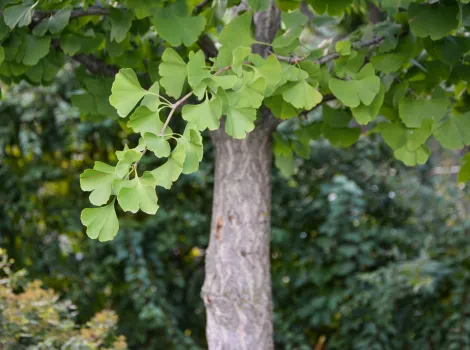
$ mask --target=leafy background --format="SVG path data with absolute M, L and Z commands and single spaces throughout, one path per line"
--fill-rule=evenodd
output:
M 103 244 L 87 238 L 79 218 L 81 209 L 87 206 L 87 197 L 79 188 L 79 175 L 96 161 L 116 163 L 115 151 L 138 141 L 107 102 L 113 78 L 94 78 L 67 56 L 82 63 L 91 52 L 115 67 L 130 67 L 141 73 L 150 73 L 141 80 L 147 85 L 159 78 L 157 64 L 167 42 L 173 45 L 197 40 L 158 29 L 164 40 L 146 32 L 153 22 L 143 12 L 137 20 L 114 11 L 103 20 L 81 17 L 61 32 L 60 15 L 29 32 L 28 23 L 10 33 L 11 23 L 0 22 L 0 35 L 6 59 L 0 67 L 3 99 L 0 104 L 0 245 L 14 262 L 12 269 L 22 273 L 2 275 L 0 301 L 0 345 L 39 348 L 65 324 L 74 334 L 96 323 L 107 324 L 101 315 L 108 315 L 111 340 L 90 347 L 114 346 L 114 337 L 122 333 L 131 349 L 205 349 L 203 304 L 198 294 L 203 281 L 204 249 L 207 245 L 213 180 L 213 153 L 208 135 L 204 134 L 205 156 L 198 172 L 181 178 L 170 191 L 158 191 L 162 204 L 157 216 L 120 214 L 121 227 L 114 241 Z M 362 135 L 359 125 L 344 129 L 351 121 L 350 114 L 338 122 L 342 138 L 335 133 L 335 124 L 324 123 L 321 131 L 326 138 L 302 147 L 302 135 L 291 132 L 328 115 L 328 107 L 283 124 L 275 138 L 276 164 L 280 170 L 273 169 L 273 222 L 271 247 L 276 349 L 470 349 L 469 256 L 468 188 L 456 181 L 455 175 L 439 175 L 438 166 L 451 170 L 462 152 L 443 152 L 432 138 L 428 144 L 434 153 L 426 165 L 411 170 L 395 159 L 393 150 L 404 146 L 384 136 L 386 143 L 376 134 Z M 417 126 L 409 117 L 410 100 L 399 106 L 397 98 L 409 88 L 422 100 L 433 94 L 441 97 L 444 89 L 455 101 L 455 112 L 468 112 L 468 66 L 465 57 L 469 50 L 465 33 L 449 34 L 456 25 L 456 1 L 443 1 L 423 18 L 422 1 L 401 1 L 415 17 L 410 29 L 414 34 L 384 44 L 388 51 L 379 50 L 369 59 L 385 81 L 391 72 L 399 71 L 384 105 L 398 124 L 402 125 L 395 113 L 403 111 L 405 126 Z M 320 40 L 354 31 L 354 39 L 395 32 L 395 25 L 370 27 L 363 1 L 310 1 L 316 11 L 337 14 L 348 8 L 343 20 L 318 15 L 313 24 L 320 31 L 303 36 L 305 46 L 316 47 Z M 56 291 L 50 302 L 62 321 L 38 330 L 30 321 L 37 315 L 23 313 L 24 302 L 45 294 L 35 280 L 40 280 L 44 288 Z M 278 54 L 290 54 L 304 28 L 296 28 L 293 35 L 280 34 L 275 45 Z M 443 145 L 458 149 L 469 142 L 436 132 L 433 136 Z M 397 11 L 397 1 L 386 0 L 379 2 L 408 29 L 403 12 Z M 341 57 L 332 66 L 339 78 L 350 68 L 347 57 Z M 156 10 L 158 21 L 179 11 L 175 6 Z M 436 105 L 423 103 L 421 117 L 443 107 L 439 100 Z M 369 111 L 351 110 L 355 120 L 369 122 Z M 344 42 L 334 48 L 346 56 L 352 47 Z M 215 24 L 213 8 L 202 15 L 208 23 Z M 142 0 L 119 2 L 142 10 Z M 332 84 L 331 89 L 347 105 L 352 96 L 343 96 Z M 60 36 L 61 50 L 46 50 Z M 140 166 L 154 169 L 153 160 L 143 159 Z M 202 32 L 201 19 L 182 16 L 194 23 Z M 466 6 L 460 6 L 464 25 L 468 25 Z M 443 4 L 450 4 L 450 12 L 441 17 Z M 182 130 L 182 122 L 176 118 L 171 126 Z M 44 7 L 57 8 L 58 1 L 48 1 Z M 449 127 L 455 121 L 453 116 L 442 120 Z M 20 317 L 13 323 L 9 317 L 13 310 Z M 299 155 L 310 155 L 300 159 L 293 158 L 293 150 Z M 18 51 L 19 40 L 29 45 Z M 333 147 L 354 144 L 349 150 Z M 444 17 L 441 26 L 429 26 Z M 8 297 L 18 301 L 12 309 Z M 179 51 L 186 57 L 189 50 L 183 47 Z M 321 81 L 322 93 L 330 89 Z M 293 1 L 279 1 L 289 8 Z M 70 308 L 69 299 L 77 308 Z M 33 338 L 23 334 L 36 333 Z
M 298 172 L 288 181 L 273 169 L 273 222 L 271 251 L 275 310 L 275 342 L 279 349 L 309 349 L 316 346 L 329 349 L 465 349 L 470 346 L 469 277 L 468 190 L 452 176 L 434 175 L 435 163 L 412 170 L 395 160 L 391 150 L 377 137 L 364 137 L 350 150 L 337 149 L 324 140 L 312 144 L 310 160 L 297 160 Z M 60 72 L 55 83 L 46 87 L 32 87 L 25 83 L 6 89 L 0 108 L 5 124 L 1 126 L 0 209 L 0 244 L 14 260 L 13 270 L 28 269 L 27 280 L 40 279 L 45 287 L 53 289 L 65 300 L 71 300 L 79 310 L 71 318 L 83 325 L 97 312 L 111 308 L 119 316 L 118 333 L 125 335 L 130 349 L 201 349 L 205 347 L 203 305 L 198 294 L 203 281 L 204 250 L 208 239 L 212 182 L 212 151 L 209 144 L 199 172 L 181 178 L 172 190 L 158 192 L 163 199 L 160 215 L 125 215 L 118 235 L 113 242 L 100 243 L 87 238 L 79 221 L 80 211 L 87 199 L 79 187 L 79 175 L 94 159 L 107 160 L 128 141 L 128 135 L 117 123 L 107 120 L 100 122 L 81 122 L 78 111 L 68 103 L 75 86 L 76 73 L 72 68 Z M 440 153 L 436 162 L 444 166 L 456 163 L 454 153 Z M 0 328 L 0 339 L 6 339 L 7 329 Z

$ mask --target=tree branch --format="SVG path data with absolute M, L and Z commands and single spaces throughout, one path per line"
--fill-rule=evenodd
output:
M 89 71 L 93 74 L 100 75 L 110 76 L 114 76 L 118 72 L 119 68 L 113 65 L 109 65 L 102 61 L 98 58 L 96 56 L 83 54 L 75 54 L 77 55 L 71 56 L 74 60 L 80 63 Z
M 359 42 L 352 45 L 353 49 L 359 49 L 367 47 L 373 47 L 381 45 L 385 38 L 386 37 L 378 37 L 371 40 Z M 297 64 L 307 59 L 309 55 L 302 57 L 289 57 L 277 55 L 275 56 L 281 61 L 286 62 L 290 64 Z M 331 61 L 340 57 L 340 54 L 337 52 L 333 52 L 335 53 L 328 54 L 320 58 L 312 61 L 318 64 L 323 64 Z

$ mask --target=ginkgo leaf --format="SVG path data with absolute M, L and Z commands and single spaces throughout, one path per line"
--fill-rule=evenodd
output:
M 304 80 L 301 81 L 290 83 L 283 92 L 282 96 L 284 100 L 292 104 L 296 108 L 309 110 L 320 103 L 322 101 L 323 97 L 319 91 L 314 88 Z
M 383 84 L 382 84 L 379 92 L 374 99 L 370 105 L 368 106 L 362 104 L 355 108 L 351 108 L 351 111 L 356 120 L 360 124 L 365 125 L 374 120 L 378 115 L 383 103 L 385 95 L 385 88 Z
M 164 136 L 159 136 L 152 133 L 145 133 L 143 136 L 145 140 L 148 149 L 154 153 L 158 158 L 167 157 L 169 156 L 171 152 L 171 148 L 169 143 L 165 138 Z
M 458 181 L 461 182 L 465 182 L 470 181 L 470 152 L 468 152 L 462 157 L 460 170 L 458 176 Z
M 248 5 L 252 10 L 256 12 L 259 11 L 265 11 L 270 8 L 271 2 L 273 0 L 248 0 Z
M 31 23 L 32 17 L 32 12 L 34 8 L 39 2 L 26 1 L 20 4 L 7 7 L 4 11 L 4 20 L 6 25 L 12 29 L 16 26 L 21 27 L 27 26 Z
M 158 34 L 165 40 L 169 42 L 171 46 L 176 47 L 182 45 L 189 46 L 196 42 L 203 31 L 207 20 L 202 16 L 190 16 L 186 7 L 186 2 L 182 1 L 178 1 L 164 8 L 160 8 L 154 9 L 154 24 Z
M 160 83 L 165 89 L 167 94 L 172 97 L 177 98 L 181 95 L 183 88 L 187 75 L 187 70 L 185 62 L 183 60 L 173 48 L 167 48 L 162 56 L 162 61 L 159 66 L 159 73 L 161 77 Z
M 140 210 L 148 214 L 155 214 L 159 208 L 157 195 L 155 190 L 156 182 L 155 178 L 148 172 L 145 172 L 142 177 L 136 177 L 131 180 L 120 180 L 122 181 L 118 195 L 118 200 L 119 204 L 124 211 L 135 213 Z
M 355 143 L 359 138 L 362 130 L 358 127 L 346 128 L 334 127 L 327 125 L 329 124 L 324 124 L 321 130 L 324 137 L 329 140 L 331 144 L 337 147 L 348 147 Z
M 225 129 L 226 133 L 234 138 L 238 139 L 242 139 L 246 137 L 246 133 L 252 131 L 254 128 L 254 122 L 256 119 L 256 109 L 252 108 L 240 108 L 231 106 L 228 111 L 226 118 L 225 125 Z
M 266 105 L 277 118 L 284 119 L 290 119 L 299 115 L 299 110 L 283 99 L 276 95 L 277 96 L 272 96 L 264 100 L 265 105 Z
M 341 15 L 347 7 L 351 4 L 353 0 L 333 0 L 335 1 L 327 0 L 309 0 L 308 2 L 314 9 L 317 13 L 322 14 L 326 12 L 331 16 Z
M 237 47 L 244 46 L 251 46 L 254 41 L 251 36 L 251 32 L 252 12 L 246 12 L 236 17 L 227 25 L 223 28 L 219 35 L 219 42 L 221 45 L 229 47 L 233 49 Z
M 258 77 L 263 77 L 266 81 L 266 87 L 265 96 L 271 96 L 274 92 L 281 79 L 281 75 L 282 69 L 281 65 L 276 56 L 270 55 L 267 59 L 263 59 L 257 55 L 253 55 L 252 60 L 254 67 L 254 73 L 255 71 L 254 80 Z
M 445 99 L 417 100 L 412 100 L 404 98 L 400 100 L 399 107 L 399 116 L 407 127 L 412 128 L 419 128 L 425 119 L 429 119 L 435 122 L 437 122 L 442 119 L 447 112 L 449 101 Z
M 119 222 L 114 208 L 115 199 L 108 204 L 109 205 L 97 208 L 87 208 L 82 211 L 81 216 L 81 223 L 87 227 L 86 233 L 90 239 L 97 239 L 102 242 L 109 241 L 115 237 L 119 229 Z
M 404 147 L 399 149 L 394 152 L 394 155 L 397 159 L 402 161 L 405 165 L 409 166 L 422 165 L 426 163 L 431 153 L 428 147 L 423 145 L 415 151 L 411 151 Z
M 280 35 L 275 38 L 272 44 L 273 48 L 278 49 L 282 48 L 287 47 L 293 43 L 296 39 L 298 42 L 301 32 L 302 34 L 303 28 L 304 27 L 295 27 L 293 28 L 288 28 L 284 33 Z
M 197 87 L 204 79 L 210 79 L 210 74 L 207 68 L 206 69 L 205 58 L 204 54 L 201 50 L 196 53 L 190 52 L 189 56 L 189 60 L 187 66 L 188 82 L 193 89 Z
M 159 83 L 155 82 L 149 89 L 147 93 L 142 100 L 141 105 L 141 106 L 145 106 L 152 111 L 157 112 L 159 111 L 161 104 L 159 93 Z
M 119 161 L 116 166 L 116 173 L 119 177 L 123 177 L 127 175 L 128 174 L 130 170 L 132 165 L 136 162 L 141 159 L 142 155 L 143 154 L 139 151 L 135 149 L 129 149 L 118 153 L 118 155 Z
M 352 118 L 350 114 L 346 112 L 346 110 L 332 108 L 326 105 L 322 106 L 322 116 L 323 124 L 321 128 L 321 131 L 324 137 L 328 139 L 332 145 L 339 147 L 348 147 L 355 143 L 359 138 L 362 130 L 358 127 L 348 127 Z
M 49 53 L 51 40 L 50 36 L 42 37 L 36 37 L 32 35 L 26 35 L 23 39 L 20 47 L 16 57 L 17 62 L 21 62 L 26 65 L 31 66 L 37 65 L 41 59 L 45 57 Z
M 178 144 L 174 149 L 171 154 L 166 163 L 162 165 L 154 170 L 150 172 L 156 181 L 156 185 L 162 187 L 166 189 L 170 189 L 172 185 L 179 177 L 183 169 L 183 166 L 186 155 L 184 145 Z
M 128 68 L 125 68 L 120 70 L 116 77 L 111 89 L 112 93 L 109 99 L 109 101 L 113 107 L 115 107 L 120 117 L 124 118 L 132 111 L 137 103 L 144 97 L 147 92 L 142 88 L 134 71 Z
M 235 75 L 226 75 L 222 76 L 218 75 L 220 76 L 212 76 L 211 79 L 217 86 L 223 88 L 221 89 L 228 90 L 234 88 L 237 83 L 239 82 L 239 78 Z
M 202 137 L 199 132 L 192 127 L 191 124 L 188 124 L 182 137 L 178 138 L 178 143 L 184 146 L 186 155 L 183 165 L 182 174 L 189 174 L 195 172 L 199 169 L 199 164 L 202 160 L 203 156 L 203 152 Z
M 446 120 L 442 122 L 437 124 L 433 133 L 436 139 L 441 143 L 442 147 L 450 149 L 461 149 L 466 145 L 470 145 L 470 112 L 458 115 L 452 115 Z
M 375 76 L 369 76 L 359 80 L 352 80 L 346 81 L 334 78 L 331 78 L 329 82 L 329 87 L 333 94 L 345 105 L 353 108 L 357 107 L 362 103 L 365 105 L 369 106 L 380 91 L 380 78 L 374 75 Z
M 243 47 L 238 47 L 234 50 L 233 51 L 233 55 L 231 67 L 232 71 L 238 75 L 236 76 L 242 76 L 242 66 L 245 61 L 245 60 L 251 53 L 251 48 L 249 47 L 245 47 L 241 46 Z
M 216 96 L 211 99 L 206 98 L 204 102 L 200 104 L 196 105 L 185 105 L 182 110 L 182 115 L 183 119 L 196 125 L 199 130 L 204 130 L 207 128 L 210 130 L 215 130 L 219 128 L 221 115 L 222 115 L 222 100 Z
M 429 150 L 425 145 L 425 143 L 431 134 L 432 128 L 432 121 L 428 119 L 425 120 L 420 128 L 408 128 L 400 123 L 379 123 L 378 128 L 385 142 L 394 150 L 394 154 L 397 159 L 402 161 L 405 165 L 410 166 L 418 164 L 424 164 L 427 160 L 430 154 Z
M 286 27 L 287 28 L 292 28 L 305 25 L 309 18 L 299 11 L 301 10 L 296 10 L 294 11 L 288 12 L 284 12 L 284 10 L 281 14 L 281 18 L 283 23 Z
M 110 38 L 118 43 L 122 42 L 126 37 L 132 25 L 133 13 L 130 11 L 126 11 L 122 9 L 117 9 L 110 7 L 110 13 L 109 17 L 111 24 Z
M 107 203 L 112 192 L 112 183 L 117 177 L 115 171 L 115 167 L 109 165 L 101 162 L 95 162 L 94 168 L 85 170 L 80 176 L 80 186 L 83 191 L 91 191 L 89 198 L 91 203 L 94 205 L 99 206 Z
M 147 133 L 159 134 L 163 126 L 163 123 L 160 119 L 159 112 L 157 111 L 155 112 L 151 110 L 146 106 L 140 105 L 134 112 L 131 116 L 127 125 L 127 126 L 131 127 L 134 131 L 142 134 Z
M 264 98 L 264 92 L 266 88 L 266 80 L 261 77 L 255 77 L 253 72 L 243 71 L 244 82 L 239 89 L 232 91 L 228 92 L 227 95 L 231 105 L 235 106 L 238 108 L 259 108 L 261 105 Z
M 60 32 L 66 27 L 69 22 L 70 16 L 73 8 L 69 5 L 66 5 L 55 13 L 50 17 L 43 20 L 33 29 L 33 34 L 36 35 L 43 36 L 49 29 L 49 32 L 55 34 Z
M 408 13 L 410 20 L 410 26 L 413 33 L 419 37 L 425 37 L 429 36 L 433 41 L 442 38 L 451 31 L 457 28 L 459 22 L 457 17 L 459 10 L 457 3 L 448 3 L 436 2 L 438 3 L 427 4 L 429 3 L 424 4 L 412 3 L 408 9 Z

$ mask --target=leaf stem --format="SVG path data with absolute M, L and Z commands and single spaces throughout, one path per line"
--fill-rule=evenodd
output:
M 173 104 L 171 105 L 171 109 L 167 118 L 158 136 L 163 136 L 166 129 L 167 128 L 170 121 L 177 108 L 178 108 L 195 93 L 191 90 L 190 92 L 177 101 Z M 221 68 L 214 73 L 214 77 L 222 73 L 231 69 L 231 65 Z

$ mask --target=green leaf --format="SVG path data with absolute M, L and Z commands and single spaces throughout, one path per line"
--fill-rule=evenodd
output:
M 408 128 L 419 128 L 425 119 L 429 119 L 436 122 L 443 118 L 446 113 L 447 113 L 449 101 L 446 99 L 418 100 L 412 100 L 404 98 L 399 102 L 399 115 L 400 117 Z
M 166 189 L 170 189 L 172 185 L 179 177 L 183 169 L 183 166 L 185 159 L 186 154 L 184 145 L 178 144 L 173 151 L 168 159 L 166 163 L 161 166 L 150 172 L 156 181 L 156 185 L 163 187 Z
M 124 118 L 133 110 L 135 106 L 145 95 L 147 93 L 141 86 L 134 71 L 128 68 L 125 68 L 120 70 L 116 77 L 111 89 L 112 93 L 109 99 L 112 106 L 115 107 L 120 117 Z
M 242 72 L 243 72 L 242 66 L 245 60 L 251 53 L 251 48 L 249 47 L 245 47 L 241 46 L 243 47 L 238 47 L 234 50 L 233 51 L 233 57 L 231 67 L 233 72 L 238 76 L 242 76 Z
M 281 13 L 281 17 L 282 21 L 286 28 L 293 28 L 305 25 L 308 21 L 308 17 L 303 14 L 298 10 L 294 10 L 296 11 L 287 12 L 283 12 Z
M 126 37 L 132 25 L 133 13 L 127 10 L 112 8 L 110 8 L 110 13 L 109 17 L 111 24 L 110 39 L 115 41 L 119 43 L 123 41 Z
M 276 117 L 284 120 L 293 118 L 299 115 L 299 110 L 287 102 L 282 98 L 276 95 L 277 96 L 272 96 L 264 100 L 265 105 L 267 106 Z
M 252 108 L 240 108 L 231 106 L 228 111 L 226 118 L 225 125 L 225 129 L 226 133 L 234 138 L 238 139 L 242 139 L 246 137 L 246 133 L 252 131 L 254 128 L 254 122 L 256 119 L 256 109 Z
M 189 174 L 195 172 L 199 169 L 199 164 L 202 160 L 203 156 L 203 152 L 202 137 L 198 131 L 192 128 L 191 124 L 188 124 L 182 137 L 178 138 L 178 144 L 183 145 L 184 147 L 186 156 L 183 165 L 182 174 Z
M 238 16 L 232 20 L 229 24 L 224 27 L 219 35 L 219 43 L 224 46 L 229 47 L 233 50 L 234 48 L 242 46 L 251 46 L 254 41 L 251 35 L 251 28 L 252 16 L 251 12 L 246 12 L 243 14 Z M 230 50 L 230 54 L 232 53 Z
M 275 55 L 271 55 L 266 59 L 262 59 L 259 55 L 254 56 L 253 54 L 252 61 L 254 65 L 253 69 L 255 73 L 254 78 L 261 77 L 266 80 L 266 87 L 265 96 L 271 96 L 274 92 L 281 79 L 281 75 L 282 69 L 281 65 Z
M 80 186 L 83 191 L 92 191 L 89 197 L 91 204 L 98 206 L 105 204 L 108 201 L 112 191 L 112 183 L 117 177 L 115 173 L 115 167 L 106 164 L 101 162 L 95 162 L 94 168 L 85 170 L 80 176 Z
M 292 104 L 296 108 L 309 110 L 316 106 L 322 101 L 323 97 L 319 91 L 314 88 L 304 80 L 301 81 L 290 83 L 283 92 L 282 96 L 284 100 Z
M 404 125 L 395 123 L 379 123 L 378 128 L 384 140 L 394 151 L 395 157 L 409 166 L 420 164 L 424 164 L 427 160 L 430 154 L 429 150 L 424 144 L 430 136 L 432 131 L 432 121 L 430 119 L 425 120 L 420 128 L 406 128 Z
M 138 212 L 140 210 L 148 214 L 155 214 L 159 208 L 157 195 L 155 190 L 156 180 L 149 172 L 145 172 L 142 177 L 136 177 L 131 180 L 120 180 L 122 181 L 118 195 L 118 200 L 119 204 L 124 211 L 128 211 L 134 213 Z
M 167 157 L 169 156 L 171 152 L 171 148 L 169 143 L 165 138 L 164 136 L 159 136 L 152 133 L 145 133 L 143 136 L 147 145 L 147 148 L 155 154 L 158 158 Z
M 426 163 L 430 155 L 431 154 L 429 150 L 426 146 L 423 146 L 418 149 L 414 151 L 410 151 L 405 146 L 395 151 L 394 154 L 397 159 L 402 161 L 405 165 L 409 166 L 422 165 Z
M 382 84 L 379 92 L 374 99 L 370 105 L 368 106 L 362 104 L 355 108 L 351 108 L 351 111 L 356 120 L 360 124 L 365 125 L 374 120 L 377 116 L 383 104 L 385 93 L 385 86 Z
M 62 34 L 60 40 L 60 45 L 65 54 L 72 56 L 74 55 L 80 50 L 81 46 L 81 42 L 79 41 L 77 36 L 73 34 Z
M 159 66 L 159 73 L 161 77 L 160 83 L 165 89 L 168 95 L 175 98 L 179 98 L 181 95 L 186 77 L 187 77 L 187 70 L 185 62 L 181 58 L 176 51 L 171 48 L 167 48 L 162 56 L 162 61 Z
M 295 27 L 293 28 L 289 28 L 282 34 L 276 37 L 273 42 L 272 45 L 273 48 L 278 49 L 284 48 L 290 46 L 295 40 L 299 40 L 300 35 L 303 31 L 303 27 Z
M 4 20 L 6 25 L 12 29 L 16 26 L 21 27 L 27 26 L 31 23 L 32 17 L 32 13 L 34 8 L 39 2 L 34 3 L 30 1 L 26 1 L 20 4 L 7 7 L 4 11 Z
M 119 223 L 114 206 L 115 199 L 106 206 L 98 208 L 87 208 L 82 211 L 81 216 L 81 223 L 87 227 L 87 234 L 90 239 L 99 239 L 99 241 L 103 242 L 111 240 L 115 237 L 119 229 Z
M 322 117 L 323 123 L 321 130 L 325 138 L 329 140 L 332 145 L 339 147 L 348 147 L 355 143 L 359 139 L 361 132 L 360 127 L 349 128 L 348 126 L 352 118 L 345 110 L 338 109 L 334 109 L 326 105 L 322 106 Z
M 358 107 L 362 103 L 368 106 L 370 105 L 380 91 L 380 78 L 374 75 L 370 75 L 362 78 L 361 73 L 365 72 L 371 64 L 367 64 L 358 75 L 358 80 L 353 80 L 345 81 L 334 78 L 331 78 L 329 82 L 329 87 L 333 94 L 345 105 L 349 107 Z
M 271 0 L 248 0 L 248 5 L 252 10 L 256 12 L 259 11 L 264 11 L 268 10 L 271 5 Z
M 186 7 L 186 3 L 183 1 L 179 1 L 171 5 L 164 8 L 159 8 L 154 10 L 154 25 L 158 33 L 162 38 L 170 43 L 174 47 L 180 46 L 182 44 L 188 47 L 196 42 L 198 38 L 202 33 L 206 24 L 206 19 L 201 16 L 190 16 Z
M 351 42 L 348 40 L 342 40 L 344 41 L 340 41 L 335 44 L 335 48 L 338 53 L 340 53 L 341 56 L 349 56 L 351 53 Z
M 204 130 L 207 128 L 210 130 L 215 130 L 219 128 L 221 115 L 222 115 L 222 100 L 217 97 L 213 97 L 209 100 L 207 97 L 204 102 L 200 104 L 196 105 L 185 105 L 182 110 L 182 115 L 183 119 L 196 125 L 199 130 Z
M 261 105 L 264 98 L 264 92 L 266 88 L 266 81 L 263 77 L 258 77 L 252 72 L 243 71 L 243 83 L 239 89 L 232 91 L 228 92 L 227 94 L 230 104 L 238 108 L 259 108 Z
M 159 83 L 155 82 L 149 89 L 147 94 L 144 97 L 141 103 L 141 106 L 145 106 L 152 111 L 157 112 L 159 111 L 162 104 L 160 100 L 159 92 Z
M 439 3 L 425 4 L 412 3 L 408 10 L 410 26 L 413 33 L 419 37 L 425 37 L 429 36 L 433 40 L 441 39 L 458 26 L 458 21 L 457 17 L 459 10 L 457 3 L 447 3 L 437 2 Z
M 42 36 L 49 30 L 50 33 L 55 34 L 60 32 L 66 27 L 69 22 L 70 16 L 73 8 L 69 5 L 66 5 L 55 13 L 50 17 L 42 20 L 33 30 L 33 34 L 37 35 Z
M 329 140 L 331 144 L 337 147 L 348 147 L 355 143 L 359 138 L 361 134 L 361 130 L 359 127 L 347 128 L 339 128 L 333 127 L 325 123 L 322 127 L 322 132 L 325 138 Z
M 295 161 L 292 151 L 291 154 L 287 155 L 275 155 L 275 165 L 280 171 L 283 177 L 288 178 L 289 178 L 294 174 L 295 170 Z
M 470 152 L 469 152 L 465 154 L 461 160 L 461 167 L 458 176 L 458 181 L 461 182 L 466 182 L 470 180 Z
M 470 112 L 466 112 L 468 113 L 456 115 L 458 114 L 451 115 L 448 119 L 438 124 L 433 132 L 434 136 L 440 143 L 444 148 L 453 149 L 461 149 L 466 145 L 470 145 Z
M 26 65 L 31 66 L 37 65 L 39 61 L 49 53 L 51 41 L 51 37 L 36 37 L 32 35 L 26 35 L 23 40 L 16 58 L 17 63 L 21 62 Z
M 351 4 L 353 0 L 333 0 L 335 1 L 327 0 L 308 0 L 307 3 L 310 4 L 317 13 L 322 14 L 326 12 L 331 16 L 341 15 L 347 7 Z
M 189 55 L 189 60 L 187 66 L 188 84 L 194 89 L 204 80 L 210 78 L 210 74 L 206 66 L 204 53 L 201 50 L 196 53 L 190 52 Z
M 127 176 L 131 170 L 131 166 L 136 162 L 141 159 L 142 155 L 141 150 L 133 149 L 129 149 L 127 148 L 123 151 L 117 151 L 116 154 L 119 160 L 116 166 L 116 173 L 120 178 Z
M 159 134 L 163 126 L 163 122 L 160 120 L 159 111 L 155 112 L 151 110 L 145 106 L 139 106 L 131 116 L 127 124 L 127 126 L 133 129 L 134 131 L 142 134 L 147 133 L 151 133 L 157 135 Z M 170 134 L 172 132 L 167 130 Z

